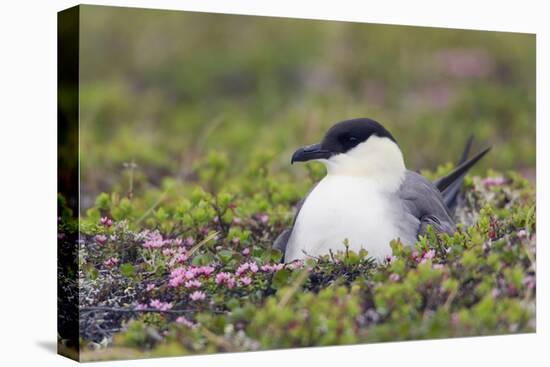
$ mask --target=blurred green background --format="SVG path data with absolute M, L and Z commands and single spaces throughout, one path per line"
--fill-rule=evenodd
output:
M 82 204 L 84 208 L 91 206 L 96 195 L 103 191 L 128 190 L 128 163 L 133 162 L 138 166 L 132 173 L 132 184 L 138 190 L 158 186 L 166 176 L 185 182 L 197 180 L 192 166 L 212 150 L 227 155 L 231 162 L 230 175 L 237 177 L 255 155 L 268 151 L 273 157 L 270 174 L 301 178 L 305 170 L 289 164 L 291 153 L 300 146 L 320 141 L 325 130 L 337 121 L 357 117 L 370 117 L 384 124 L 400 143 L 409 169 L 434 168 L 439 164 L 457 159 L 468 136 L 474 133 L 478 146 L 490 144 L 495 148 L 482 162 L 477 172 L 490 168 L 502 170 L 515 169 L 532 178 L 535 164 L 535 35 L 384 25 L 107 7 L 83 6 L 81 12 L 80 88 Z

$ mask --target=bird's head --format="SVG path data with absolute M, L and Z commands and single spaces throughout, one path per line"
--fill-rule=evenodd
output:
M 400 183 L 405 170 L 404 162 L 402 153 L 394 138 L 389 131 L 376 121 L 366 118 L 360 118 L 339 122 L 329 129 L 320 143 L 303 147 L 297 150 L 292 156 L 291 163 L 315 160 L 325 163 L 329 175 L 365 176 L 381 181 L 384 185 L 394 186 Z

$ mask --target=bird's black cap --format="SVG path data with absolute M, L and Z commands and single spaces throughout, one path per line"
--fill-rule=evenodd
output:
M 292 157 L 291 163 L 298 161 L 306 161 L 314 159 L 327 159 L 336 154 L 345 153 L 359 144 L 365 141 L 373 135 L 380 137 L 385 137 L 396 143 L 396 141 L 389 131 L 384 128 L 380 123 L 368 118 L 356 118 L 339 122 L 330 128 L 325 135 L 321 143 L 308 146 L 297 150 Z

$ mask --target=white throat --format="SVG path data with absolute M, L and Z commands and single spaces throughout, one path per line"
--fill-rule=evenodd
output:
M 347 152 L 336 155 L 326 160 L 320 160 L 327 166 L 327 175 L 346 176 L 357 176 L 367 178 L 377 182 L 382 190 L 393 191 L 397 190 L 402 182 L 406 170 L 402 153 L 396 143 L 387 138 L 373 135 L 366 140 Z

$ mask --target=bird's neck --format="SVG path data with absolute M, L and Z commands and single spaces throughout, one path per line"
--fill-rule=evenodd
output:
M 386 138 L 371 137 L 368 141 L 359 145 L 348 153 L 333 157 L 325 162 L 327 169 L 327 175 L 332 176 L 351 176 L 365 178 L 374 181 L 380 186 L 381 190 L 393 192 L 397 190 L 401 184 L 405 175 L 406 169 L 402 153 L 398 146 L 393 142 Z

